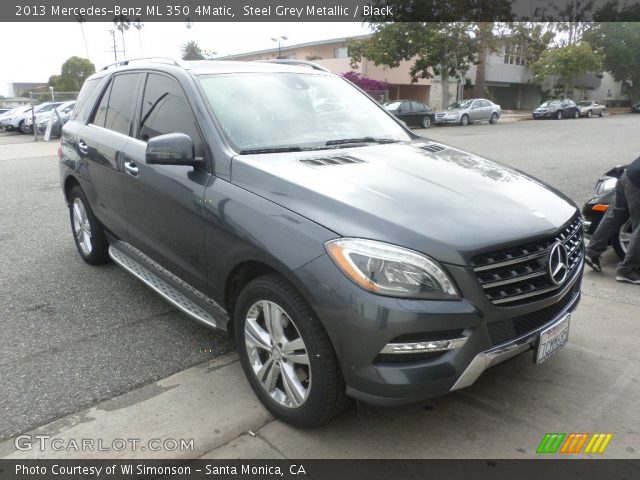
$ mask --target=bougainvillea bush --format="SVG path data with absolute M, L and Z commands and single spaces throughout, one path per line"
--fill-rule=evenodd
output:
M 353 71 L 349 71 L 341 74 L 342 76 L 350 81 L 362 89 L 366 91 L 386 90 L 388 88 L 389 84 L 383 81 L 380 81 L 364 76 L 357 72 Z

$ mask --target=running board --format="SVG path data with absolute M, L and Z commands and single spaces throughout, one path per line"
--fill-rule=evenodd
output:
M 207 299 L 217 311 L 218 318 L 213 314 L 191 299 L 153 271 L 124 250 L 132 250 L 137 253 L 136 249 L 123 242 L 117 241 L 109 247 L 109 255 L 114 262 L 136 277 L 166 300 L 188 315 L 202 323 L 211 327 L 226 330 L 226 312 L 218 305 L 213 300 L 209 299 L 199 292 L 199 296 Z M 121 243 L 123 248 L 119 248 Z M 193 289 L 189 285 L 189 290 Z

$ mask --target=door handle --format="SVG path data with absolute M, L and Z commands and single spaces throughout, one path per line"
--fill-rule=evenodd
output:
M 124 165 L 126 172 L 132 176 L 137 177 L 139 173 L 139 169 L 138 168 L 134 162 L 125 162 Z
M 89 148 L 87 144 L 84 141 L 80 140 L 77 145 L 78 145 L 78 149 L 80 152 L 81 153 L 85 155 L 88 154 Z

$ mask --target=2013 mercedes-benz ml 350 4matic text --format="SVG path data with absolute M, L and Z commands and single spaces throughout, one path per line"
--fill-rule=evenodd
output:
M 82 89 L 72 119 L 65 125 L 59 153 L 62 183 L 76 245 L 84 261 L 94 265 L 113 260 L 188 315 L 232 335 L 245 373 L 256 395 L 274 415 L 295 426 L 314 426 L 338 414 L 349 397 L 376 405 L 398 405 L 470 386 L 486 368 L 529 350 L 537 363 L 546 360 L 568 341 L 570 313 L 578 304 L 583 266 L 583 240 L 579 210 L 567 196 L 520 172 L 416 135 L 358 88 L 319 66 L 302 62 L 175 62 L 160 58 L 114 64 L 91 76 Z

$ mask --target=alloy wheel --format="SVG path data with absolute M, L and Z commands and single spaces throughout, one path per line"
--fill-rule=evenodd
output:
M 424 128 L 429 128 L 431 124 L 431 120 L 430 120 L 429 116 L 424 116 L 422 122 L 423 129 Z
M 252 370 L 261 386 L 275 402 L 282 406 L 289 408 L 298 408 L 307 400 L 311 386 L 311 372 L 308 353 L 304 341 L 292 319 L 276 302 L 262 300 L 253 304 L 249 309 L 246 316 L 244 329 L 245 345 Z
M 82 252 L 85 256 L 89 256 L 92 252 L 91 227 L 84 204 L 80 198 L 75 198 L 72 208 L 73 208 L 73 228 L 75 237 Z
M 628 248 L 629 244 L 631 240 L 631 236 L 633 231 L 633 227 L 629 218 L 620 228 L 619 233 L 619 239 L 620 247 L 626 255 Z

